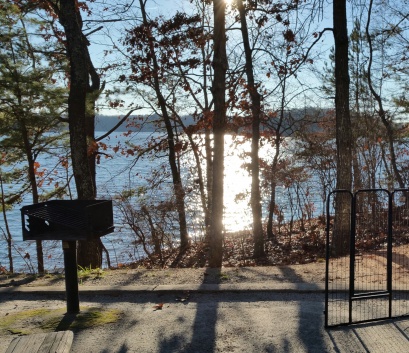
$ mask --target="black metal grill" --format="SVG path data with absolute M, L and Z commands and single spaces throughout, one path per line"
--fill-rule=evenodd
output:
M 76 241 L 95 239 L 114 231 L 113 220 L 112 200 L 53 200 L 45 202 L 26 206 L 21 209 L 23 240 L 62 240 L 63 245 L 64 257 L 65 278 L 67 299 L 67 312 L 74 315 L 80 311 L 79 302 L 76 249 Z
M 91 238 L 100 237 L 114 231 L 113 221 L 112 200 L 54 200 L 23 207 L 21 211 L 23 230 L 23 240 L 61 240 L 65 241 L 76 240 L 86 240 Z

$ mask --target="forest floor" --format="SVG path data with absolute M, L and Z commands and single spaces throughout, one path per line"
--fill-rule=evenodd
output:
M 176 248 L 165 251 L 159 256 L 151 256 L 130 264 L 119 264 L 117 268 L 103 269 L 81 269 L 78 273 L 80 284 L 103 286 L 140 285 L 194 284 L 203 283 L 257 283 L 271 281 L 285 283 L 325 283 L 325 250 L 326 238 L 325 225 L 319 218 L 308 224 L 308 229 L 303 229 L 298 222 L 290 232 L 281 232 L 274 241 L 266 240 L 265 257 L 257 260 L 253 258 L 253 239 L 250 231 L 226 234 L 223 245 L 223 262 L 221 270 L 208 268 L 208 247 L 205 242 L 195 241 L 183 254 Z M 367 281 L 379 281 L 379 276 L 386 277 L 383 273 L 386 269 L 386 251 L 382 244 L 375 252 L 363 250 L 356 258 L 356 276 L 361 276 Z M 0 287 L 21 285 L 36 286 L 64 285 L 64 275 L 57 273 L 40 276 L 27 274 L 9 274 L 0 272 Z M 393 269 L 393 280 L 405 285 L 409 285 L 409 244 L 402 243 L 393 247 L 392 265 Z M 330 280 L 347 281 L 349 270 L 349 256 L 331 259 L 329 267 Z M 358 244 L 362 247 L 371 246 L 366 240 Z
M 290 231 L 287 229 L 280 229 L 275 238 L 265 240 L 265 256 L 258 259 L 253 258 L 254 248 L 254 241 L 251 230 L 234 232 L 225 234 L 223 242 L 223 267 L 241 267 L 264 266 L 290 265 L 305 264 L 317 262 L 324 262 L 325 258 L 325 250 L 326 238 L 325 223 L 320 219 L 316 219 L 308 221 L 308 228 L 299 222 L 294 222 Z M 142 267 L 147 269 L 164 268 L 200 268 L 208 266 L 208 245 L 202 241 L 194 241 L 188 249 L 181 254 L 177 248 L 164 251 L 159 255 L 149 256 L 125 267 L 139 268 Z M 120 263 L 119 268 L 123 267 Z
M 325 277 L 325 261 L 322 257 L 317 260 L 302 264 L 298 263 L 290 264 L 283 261 L 279 264 L 273 264 L 264 259 L 261 265 L 250 256 L 244 257 L 238 249 L 237 244 L 228 251 L 229 256 L 225 255 L 222 269 L 207 268 L 206 261 L 204 266 L 199 265 L 203 259 L 205 250 L 201 244 L 196 243 L 179 258 L 178 266 L 161 266 L 159 261 L 155 263 L 146 259 L 139 262 L 110 269 L 84 269 L 78 271 L 80 285 L 103 286 L 150 285 L 154 286 L 161 285 L 195 284 L 210 283 L 258 283 L 271 281 L 283 283 L 304 283 L 317 282 L 324 283 Z M 0 274 L 0 287 L 15 286 L 64 286 L 64 275 L 50 273 L 42 276 L 29 274 Z M 167 259 L 173 261 L 177 254 L 169 251 Z M 250 252 L 250 244 L 245 247 Z
M 323 283 L 325 278 L 325 232 L 324 225 L 317 219 L 306 231 L 293 229 L 291 236 L 285 236 L 285 232 L 281 233 L 274 241 L 266 241 L 265 250 L 265 257 L 257 260 L 253 258 L 253 240 L 251 231 L 244 231 L 226 234 L 223 244 L 223 262 L 222 269 L 208 269 L 208 247 L 205 242 L 194 241 L 188 249 L 182 253 L 176 248 L 163 251 L 160 256 L 151 256 L 130 264 L 119 264 L 118 268 L 89 270 L 84 268 L 78 272 L 80 284 L 89 285 L 145 285 L 185 284 L 190 283 L 256 283 L 271 280 L 290 283 L 309 282 L 317 281 Z M 42 276 L 26 274 L 14 274 L 0 273 L 0 287 L 15 285 L 39 286 L 64 285 L 64 278 L 62 274 L 49 274 Z

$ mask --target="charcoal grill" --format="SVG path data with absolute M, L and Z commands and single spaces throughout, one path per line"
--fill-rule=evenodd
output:
M 46 202 L 25 206 L 21 208 L 23 240 L 62 240 L 62 246 L 64 254 L 64 260 L 65 278 L 67 302 L 67 313 L 79 313 L 78 277 L 77 273 L 76 240 L 91 240 L 113 232 L 114 228 L 113 221 L 112 200 L 52 200 Z
M 88 240 L 111 233 L 114 229 L 113 223 L 112 200 L 52 200 L 46 202 L 25 206 L 21 210 L 23 229 L 23 240 L 61 240 L 65 241 L 78 240 Z

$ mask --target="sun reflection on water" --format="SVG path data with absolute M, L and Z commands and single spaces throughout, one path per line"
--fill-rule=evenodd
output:
M 224 226 L 226 231 L 231 232 L 242 230 L 251 229 L 252 225 L 252 217 L 250 201 L 251 180 L 251 176 L 246 165 L 249 165 L 250 161 L 249 153 L 251 149 L 251 140 L 243 142 L 244 138 L 240 136 L 234 137 L 227 135 L 225 137 L 225 163 L 224 196 Z M 271 154 L 271 147 L 265 147 L 260 149 L 259 157 L 266 158 L 269 153 Z

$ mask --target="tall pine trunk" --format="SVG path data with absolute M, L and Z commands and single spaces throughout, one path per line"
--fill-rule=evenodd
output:
M 180 247 L 182 251 L 190 245 L 190 241 L 187 228 L 185 205 L 185 191 L 183 187 L 180 170 L 177 163 L 174 131 L 172 125 L 172 121 L 169 115 L 165 99 L 161 92 L 159 79 L 157 73 L 160 71 L 155 52 L 153 38 L 149 43 L 149 54 L 151 58 L 154 70 L 153 81 L 155 93 L 160 107 L 168 138 L 168 158 L 172 176 L 173 186 L 176 203 L 176 207 L 178 214 L 180 238 Z M 140 0 L 140 4 L 144 23 L 148 29 L 148 22 L 145 10 L 145 1 Z
M 226 100 L 225 96 L 227 63 L 226 46 L 225 12 L 226 6 L 225 0 L 213 0 L 214 26 L 214 52 L 213 61 L 214 77 L 212 91 L 214 99 L 213 133 L 214 137 L 213 170 L 212 199 L 210 233 L 210 238 L 209 267 L 221 267 L 223 255 L 223 230 L 224 198 L 224 140 L 226 121 Z
M 346 0 L 334 0 L 333 5 L 333 28 L 335 47 L 335 102 L 336 124 L 337 167 L 337 176 L 336 185 L 337 189 L 351 190 L 352 184 L 352 150 L 353 146 L 349 102 L 349 86 L 350 82 L 348 60 L 348 36 L 347 29 Z M 334 232 L 334 255 L 344 255 L 349 251 L 350 229 L 350 209 L 349 198 L 337 194 L 335 207 L 336 209 L 336 216 Z
M 251 177 L 252 181 L 251 188 L 251 205 L 253 220 L 254 258 L 260 258 L 265 256 L 264 245 L 264 240 L 262 224 L 262 213 L 260 187 L 259 147 L 260 133 L 261 109 L 261 97 L 258 91 L 255 83 L 253 66 L 252 51 L 250 44 L 244 4 L 242 0 L 237 0 L 237 5 L 240 16 L 241 30 L 245 55 L 245 70 L 247 78 L 247 86 L 251 101 L 252 129 L 251 152 Z
M 4 196 L 3 177 L 0 169 L 0 193 L 1 191 L 0 199 L 1 209 L 5 227 L 5 235 L 7 246 L 7 255 L 9 262 L 9 269 L 10 273 L 14 273 L 14 265 L 12 253 L 13 241 L 12 235 L 10 230 L 6 212 L 6 204 Z
M 89 91 L 90 69 L 90 64 L 87 39 L 82 32 L 82 21 L 77 2 L 74 0 L 61 0 L 58 14 L 60 22 L 64 28 L 66 37 L 67 55 L 69 59 L 70 67 L 70 89 L 68 101 L 68 111 L 70 142 L 72 164 L 78 199 L 90 200 L 95 199 L 95 188 L 93 174 L 91 170 L 89 162 L 86 123 L 87 95 Z M 96 239 L 91 241 L 83 241 L 79 242 L 78 256 L 78 265 L 85 267 L 101 267 L 102 263 L 102 244 L 100 239 Z
M 32 196 L 32 200 L 33 204 L 37 204 L 39 202 L 39 198 L 35 168 L 35 163 L 28 137 L 28 133 L 25 127 L 26 126 L 22 126 L 22 134 L 28 165 L 28 171 L 29 181 L 31 186 Z M 44 274 L 44 261 L 43 246 L 42 241 L 37 239 L 36 242 L 37 266 L 37 270 L 39 274 Z
M 405 188 L 405 183 L 402 177 L 397 164 L 397 159 L 394 145 L 395 137 L 395 133 L 394 128 L 392 122 L 388 119 L 386 111 L 384 109 L 382 98 L 376 91 L 373 85 L 372 78 L 373 49 L 372 38 L 370 34 L 369 29 L 372 12 L 373 0 L 371 0 L 369 4 L 368 14 L 368 18 L 366 26 L 366 36 L 368 41 L 369 49 L 369 59 L 367 72 L 368 80 L 368 84 L 372 95 L 377 103 L 378 107 L 377 111 L 380 118 L 385 128 L 387 136 L 388 146 L 389 144 L 390 160 L 391 166 L 393 171 L 394 177 L 400 188 Z

